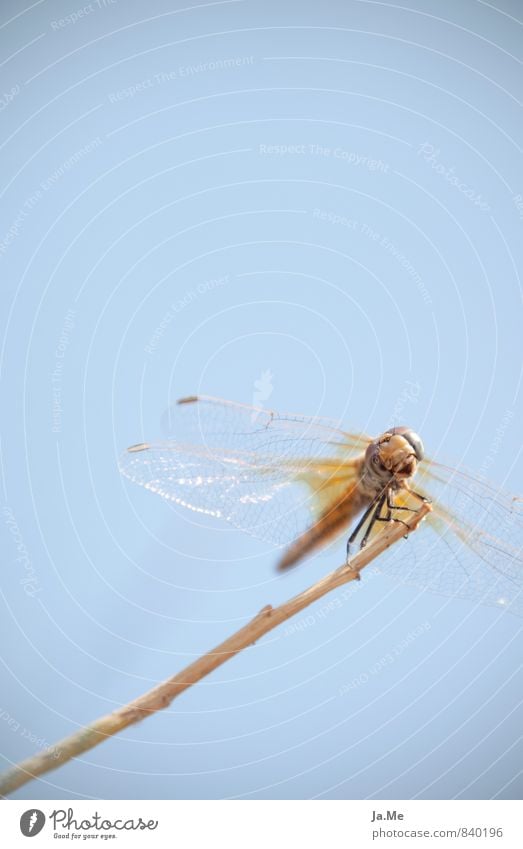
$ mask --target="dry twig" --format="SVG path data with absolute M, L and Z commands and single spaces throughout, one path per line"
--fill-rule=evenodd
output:
M 424 504 L 406 525 L 393 521 L 366 547 L 355 556 L 349 566 L 344 565 L 301 593 L 275 608 L 268 604 L 247 624 L 215 648 L 199 658 L 180 672 L 133 701 L 98 719 L 49 748 L 21 762 L 0 776 L 0 795 L 5 796 L 34 778 L 56 768 L 151 714 L 166 707 L 185 690 L 199 681 L 233 656 L 254 643 L 261 637 L 331 591 L 359 577 L 360 571 L 384 551 L 408 532 L 414 531 L 431 508 L 429 504 Z

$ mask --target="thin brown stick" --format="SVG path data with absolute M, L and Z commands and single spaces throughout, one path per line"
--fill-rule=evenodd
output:
M 349 566 L 345 565 L 328 575 L 306 590 L 275 608 L 268 604 L 247 624 L 215 648 L 199 658 L 180 672 L 126 705 L 98 719 L 49 748 L 21 762 L 0 776 L 0 795 L 5 796 L 34 778 L 60 766 L 76 756 L 92 748 L 125 728 L 166 707 L 185 690 L 199 681 L 233 656 L 254 643 L 261 637 L 331 591 L 359 577 L 360 571 L 389 547 L 407 533 L 415 530 L 431 508 L 426 502 L 407 524 L 392 522 L 366 547 L 355 556 Z

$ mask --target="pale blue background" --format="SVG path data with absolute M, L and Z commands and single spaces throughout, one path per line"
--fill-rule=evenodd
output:
M 271 406 L 340 419 L 375 434 L 399 418 L 421 431 L 429 453 L 476 469 L 521 493 L 520 416 L 522 215 L 514 198 L 521 193 L 521 4 L 514 2 L 294 2 L 251 0 L 209 3 L 100 3 L 75 22 L 56 23 L 83 6 L 70 0 L 22 5 L 11 0 L 1 7 L 2 69 L 0 251 L 2 347 L 1 355 L 2 571 L 0 740 L 5 766 L 39 749 L 26 735 L 52 742 L 154 685 L 224 638 L 264 605 L 284 600 L 341 562 L 343 543 L 284 578 L 274 573 L 275 552 L 246 536 L 199 522 L 119 477 L 116 457 L 127 444 L 161 435 L 160 419 L 170 400 L 198 390 L 251 403 L 262 372 L 272 372 Z M 368 576 L 353 594 L 333 597 L 230 662 L 163 712 L 16 793 L 19 798 L 310 798 L 515 798 L 521 795 L 521 621 L 499 611 L 397 588 L 383 577 Z M 482 211 L 418 153 L 425 142 L 439 152 L 436 157 L 489 205 Z M 53 432 L 53 372 L 69 309 L 76 311 L 63 348 L 59 431 Z M 15 517 L 39 592 L 29 597 L 5 509 Z M 259 145 L 304 145 L 305 153 L 263 155 Z M 359 222 L 351 227 L 314 217 L 315 208 Z M 375 169 L 333 155 L 336 148 L 381 164 Z M 11 243 L 2 242 L 22 209 L 27 213 Z M 37 189 L 58 170 L 58 178 L 29 207 Z M 234 67 L 200 67 L 224 59 L 240 59 Z M 329 156 L 310 152 L 309 144 L 330 148 Z

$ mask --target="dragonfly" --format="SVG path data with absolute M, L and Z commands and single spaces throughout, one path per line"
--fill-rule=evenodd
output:
M 200 514 L 219 518 L 259 539 L 284 548 L 278 567 L 284 570 L 341 538 L 347 539 L 347 562 L 354 550 L 365 545 L 391 521 L 406 522 L 425 500 L 433 507 L 420 526 L 402 545 L 394 545 L 380 557 L 378 569 L 398 582 L 452 598 L 464 598 L 523 615 L 523 501 L 480 477 L 426 458 L 421 438 L 409 427 L 391 427 L 377 438 L 341 429 L 329 419 L 284 413 L 203 395 L 183 398 L 170 407 L 165 416 L 167 440 L 132 445 L 120 457 L 120 470 L 125 477 L 169 501 Z

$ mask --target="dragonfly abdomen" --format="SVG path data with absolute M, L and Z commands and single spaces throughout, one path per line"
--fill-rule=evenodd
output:
M 353 488 L 346 496 L 329 509 L 306 531 L 289 546 L 277 564 L 278 569 L 282 570 L 295 565 L 301 560 L 316 550 L 325 546 L 330 540 L 339 535 L 370 501 L 358 488 Z

